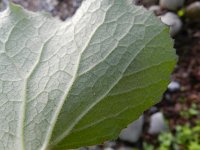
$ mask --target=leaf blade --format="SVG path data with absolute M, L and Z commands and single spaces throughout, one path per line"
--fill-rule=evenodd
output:
M 73 148 L 79 146 L 94 144 L 106 139 L 115 137 L 120 129 L 129 123 L 132 119 L 136 119 L 140 113 L 155 102 L 155 96 L 158 100 L 164 90 L 165 86 L 168 82 L 168 76 L 172 69 L 176 59 L 170 38 L 166 29 L 157 19 L 142 8 L 132 6 L 126 1 L 102 0 L 91 0 L 84 3 L 73 18 L 64 23 L 40 14 L 28 12 L 19 7 L 10 5 L 10 10 L 0 14 L 0 73 L 0 101 L 9 104 L 0 106 L 0 110 L 5 113 L 1 119 L 6 121 L 0 124 L 0 126 L 3 131 L 0 135 L 6 137 L 0 143 L 1 149 L 23 149 L 44 150 L 49 145 L 56 149 L 60 149 Z M 133 105 L 132 110 L 123 101 L 124 97 L 129 105 Z M 4 109 L 9 107 L 13 108 L 15 115 L 8 108 L 8 113 Z M 150 100 L 140 104 L 144 98 Z M 143 98 L 143 92 L 149 93 Z M 12 120 L 6 120 L 6 115 Z M 97 134 L 96 139 L 90 139 Z M 160 88 L 157 92 L 151 91 Z M 13 143 L 8 146 L 4 143 Z M 82 142 L 80 137 L 85 138 Z M 18 102 L 15 106 L 14 101 Z M 162 47 L 163 51 L 159 51 Z M 114 129 L 110 128 L 114 125 Z

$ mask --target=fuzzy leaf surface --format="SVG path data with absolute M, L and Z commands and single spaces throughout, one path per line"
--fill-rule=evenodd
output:
M 136 6 L 132 6 L 128 0 L 86 0 L 74 16 L 65 23 L 41 13 L 35 13 L 27 11 L 18 6 L 11 4 L 9 8 L 0 14 L 0 124 L 0 150 L 45 150 L 49 149 L 58 150 L 96 144 L 114 138 L 119 134 L 120 130 L 139 117 L 145 109 L 158 102 L 169 81 L 169 76 L 173 68 L 176 61 L 175 52 L 173 48 L 173 42 L 170 38 L 168 29 L 150 12 L 141 7 Z

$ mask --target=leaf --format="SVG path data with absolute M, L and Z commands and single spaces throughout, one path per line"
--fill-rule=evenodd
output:
M 115 138 L 119 133 L 121 129 L 127 126 L 127 124 L 136 119 L 145 109 L 158 102 L 169 81 L 169 75 L 173 68 L 176 61 L 175 52 L 173 48 L 173 43 L 169 36 L 168 29 L 150 12 L 141 7 L 133 6 L 126 0 L 86 0 L 74 16 L 65 23 L 41 13 L 35 13 L 27 11 L 18 6 L 10 4 L 10 8 L 0 14 L 0 110 L 1 114 L 0 119 L 0 150 L 44 150 L 48 149 L 61 150 L 68 148 L 75 148 L 86 145 L 90 145 L 100 143 L 106 140 Z

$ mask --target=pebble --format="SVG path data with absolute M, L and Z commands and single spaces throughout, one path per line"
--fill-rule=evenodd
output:
M 8 1 L 6 0 L 1 0 L 0 3 L 0 12 L 5 10 L 6 9 L 8 5 Z
M 200 2 L 196 1 L 198 2 L 195 2 L 189 5 L 186 9 L 186 15 L 189 19 L 196 20 L 200 20 Z
M 165 100 L 169 103 L 173 103 L 174 102 L 170 94 L 168 92 L 165 94 L 164 95 Z
M 152 106 L 149 111 L 152 115 L 153 114 L 157 112 L 158 110 L 159 109 L 155 106 Z
M 97 145 L 93 146 L 90 146 L 86 148 L 89 150 L 101 150 L 99 146 Z
M 13 2 L 21 5 L 27 9 L 29 10 L 36 11 L 44 11 L 52 13 L 53 16 L 58 16 L 63 20 L 64 20 L 73 15 L 74 13 L 81 4 L 82 2 L 82 0 L 66 0 L 68 1 L 60 0 L 12 0 Z M 69 4 L 71 6 L 68 6 L 68 2 Z M 8 0 L 3 0 L 6 1 Z
M 58 1 L 56 0 L 42 0 L 44 1 L 40 1 L 40 5 L 43 7 L 41 8 L 49 12 L 53 11 L 53 10 L 58 3 Z
M 140 4 L 140 0 L 133 0 L 133 4 L 137 5 Z
M 104 147 L 107 147 L 105 148 L 110 147 L 112 148 L 116 146 L 116 142 L 114 141 L 108 141 L 104 143 Z
M 150 117 L 150 126 L 148 132 L 150 134 L 159 134 L 159 133 L 167 131 L 167 127 L 165 123 L 164 117 L 162 113 L 163 112 L 158 112 L 154 114 Z
M 182 22 L 179 17 L 175 14 L 171 12 L 167 12 L 167 13 L 161 16 L 161 18 L 162 22 L 169 26 L 170 28 L 170 35 L 173 37 L 174 36 L 181 30 L 182 26 Z
M 163 8 L 167 8 L 165 9 L 176 11 L 177 9 L 182 7 L 184 3 L 184 0 L 160 0 L 160 6 Z
M 156 5 L 152 5 L 154 6 L 151 6 L 150 5 L 149 10 L 155 12 L 153 13 L 157 13 L 161 10 L 160 6 Z
M 117 148 L 117 150 L 134 150 L 133 147 L 124 146 L 120 146 L 122 147 Z
M 175 92 L 179 90 L 180 90 L 181 87 L 179 82 L 175 81 L 172 81 L 168 86 L 168 90 L 171 92 Z
M 105 148 L 103 149 L 105 150 L 115 150 L 113 148 L 109 147 Z
M 144 120 L 143 116 L 140 117 L 140 118 L 129 125 L 128 126 L 128 127 L 122 130 L 119 136 L 120 138 L 121 139 L 128 142 L 134 143 L 138 141 L 142 133 L 142 131 Z
M 149 6 L 154 5 L 155 5 L 160 1 L 158 0 L 142 0 L 143 5 Z

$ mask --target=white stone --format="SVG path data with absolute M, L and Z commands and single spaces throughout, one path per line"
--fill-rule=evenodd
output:
M 0 3 L 0 12 L 3 11 L 7 8 L 8 4 L 8 0 L 1 0 Z
M 183 6 L 184 2 L 184 0 L 160 0 L 160 6 L 167 9 L 172 10 L 177 10 L 178 8 Z
M 179 17 L 175 14 L 170 12 L 167 13 L 162 16 L 161 17 L 162 22 L 169 26 L 170 28 L 170 35 L 173 37 L 174 36 L 181 30 L 182 26 L 182 22 Z
M 133 147 L 129 147 L 124 145 L 120 147 L 116 150 L 133 150 Z
M 105 150 L 115 150 L 113 148 L 109 147 L 105 148 L 103 149 Z
M 86 148 L 89 150 L 99 150 L 99 149 L 98 145 L 94 145 L 96 146 L 90 146 Z
M 116 146 L 116 141 L 107 141 L 104 143 L 104 147 L 111 147 L 111 148 Z
M 198 2 L 195 2 L 189 5 L 186 9 L 186 15 L 189 19 L 196 20 L 200 20 L 200 1 L 196 1 Z
M 141 135 L 144 121 L 144 119 L 142 115 L 140 118 L 129 125 L 128 126 L 128 127 L 122 130 L 119 136 L 120 138 L 121 139 L 125 141 L 131 142 L 133 143 L 138 141 Z
M 160 112 L 156 112 L 158 113 L 153 114 L 150 119 L 150 126 L 148 132 L 150 134 L 158 134 L 162 132 L 165 132 L 167 129 L 166 123 L 165 123 L 163 114 Z
M 153 5 L 157 4 L 159 0 L 142 0 L 142 3 L 145 5 Z
M 159 11 L 160 10 L 160 6 L 156 5 L 152 5 L 154 6 L 149 7 L 149 10 L 155 12 Z
M 168 90 L 172 92 L 176 91 L 180 89 L 180 84 L 178 82 L 174 81 L 172 81 L 168 86 Z

